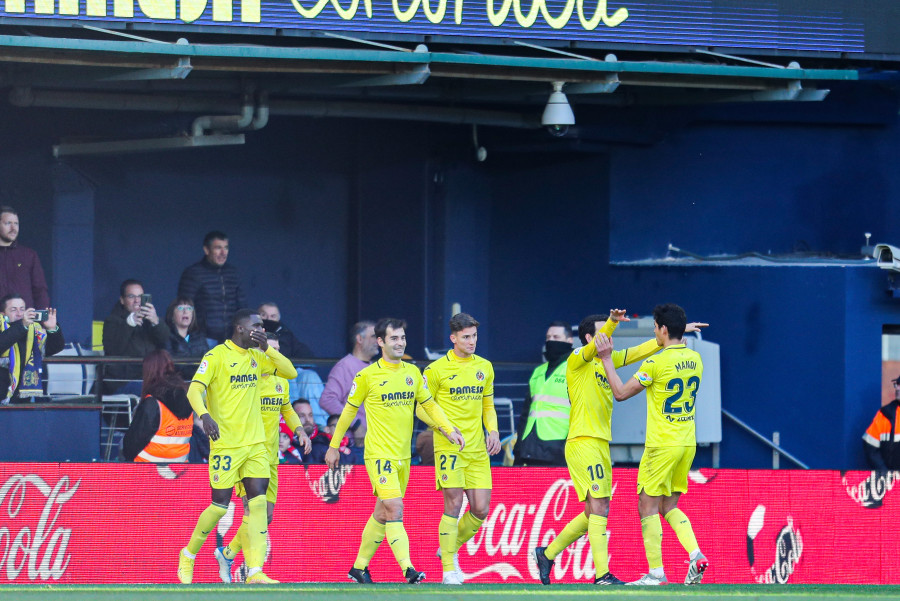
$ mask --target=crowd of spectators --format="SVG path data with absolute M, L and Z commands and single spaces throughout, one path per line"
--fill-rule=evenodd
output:
M 106 356 L 143 359 L 143 365 L 133 362 L 106 363 L 101 394 L 128 394 L 139 399 L 129 428 L 120 445 L 120 459 L 128 461 L 201 461 L 208 452 L 208 441 L 200 428 L 194 428 L 190 408 L 185 395 L 185 382 L 193 376 L 195 366 L 184 360 L 198 360 L 209 350 L 226 339 L 232 314 L 248 304 L 238 269 L 229 260 L 229 240 L 223 231 L 210 231 L 202 242 L 203 258 L 185 268 L 179 280 L 177 296 L 161 315 L 150 293 L 139 279 L 128 279 L 120 284 L 119 294 L 103 324 L 102 343 Z M 15 209 L 0 206 L 0 352 L 0 387 L 6 392 L 0 403 L 30 402 L 43 395 L 42 358 L 60 352 L 66 344 L 54 310 L 51 306 L 46 280 L 37 253 L 18 243 L 19 221 Z M 315 370 L 301 367 L 296 378 L 289 382 L 289 398 L 313 447 L 309 455 L 299 452 L 297 438 L 283 425 L 278 457 L 283 463 L 322 463 L 337 421 L 345 405 L 355 375 L 375 358 L 379 351 L 372 321 L 359 321 L 349 329 L 349 352 L 334 365 L 324 383 Z M 297 360 L 314 358 L 314 353 L 282 320 L 281 310 L 275 302 L 265 301 L 257 309 L 266 331 L 277 340 L 283 354 Z M 364 406 L 339 446 L 345 463 L 362 463 L 367 417 Z M 426 429 L 416 440 L 416 453 L 426 461 L 431 459 L 432 433 Z M 525 429 L 532 434 L 546 429 L 531 422 Z M 159 436 L 162 430 L 179 432 L 178 436 Z M 557 358 L 555 346 L 549 358 L 552 364 Z
M 103 348 L 106 356 L 142 359 L 144 363 L 112 361 L 106 365 L 101 394 L 129 394 L 139 399 L 130 428 L 122 441 L 120 458 L 129 461 L 163 461 L 202 460 L 209 444 L 201 430 L 193 427 L 192 416 L 185 394 L 185 381 L 193 377 L 194 365 L 183 360 L 199 360 L 210 348 L 225 341 L 233 313 L 248 306 L 239 270 L 229 260 L 229 239 L 223 231 L 211 231 L 203 238 L 201 259 L 185 268 L 178 283 L 177 294 L 161 316 L 150 292 L 136 279 L 127 279 L 120 284 L 119 295 L 103 324 Z M 32 402 L 43 395 L 42 358 L 59 353 L 66 345 L 55 308 L 51 308 L 45 276 L 36 252 L 18 243 L 19 219 L 15 209 L 0 205 L 0 391 L 0 403 Z M 333 366 L 324 384 L 315 370 L 301 367 L 289 383 L 287 396 L 313 446 L 309 455 L 299 452 L 299 440 L 283 423 L 278 458 L 284 463 L 321 464 L 357 373 L 371 363 L 379 351 L 372 321 L 359 321 L 349 329 L 349 352 Z M 551 323 L 546 333 L 543 364 L 534 369 L 518 429 L 515 465 L 563 465 L 569 408 L 565 378 L 565 359 L 574 347 L 569 324 L 559 321 Z M 283 355 L 298 360 L 314 358 L 314 353 L 284 322 L 277 303 L 266 301 L 256 307 L 270 338 L 276 339 Z M 344 463 L 362 463 L 367 422 L 364 405 L 340 445 Z M 867 457 L 879 468 L 894 461 L 895 452 L 885 452 L 884 436 L 872 426 L 866 438 Z M 416 454 L 428 463 L 433 457 L 433 433 L 426 428 L 416 439 Z M 161 430 L 180 432 L 177 436 L 159 436 Z M 894 429 L 893 413 L 883 421 Z
M 0 206 L 0 310 L 3 314 L 0 323 L 0 404 L 5 404 L 30 401 L 43 396 L 42 367 L 43 357 L 56 354 L 63 349 L 65 342 L 55 309 L 51 308 L 46 280 L 38 255 L 34 250 L 18 244 L 19 218 L 16 210 L 8 206 Z M 43 308 L 39 312 L 35 307 Z

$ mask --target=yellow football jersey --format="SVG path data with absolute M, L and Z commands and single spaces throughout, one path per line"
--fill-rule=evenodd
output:
M 491 363 L 482 357 L 474 355 L 462 360 L 452 349 L 443 357 L 435 361 L 425 368 L 424 373 L 426 385 L 452 425 L 459 429 L 466 443 L 463 453 L 486 453 L 484 428 L 490 431 L 498 430 L 496 411 L 493 404 L 493 395 L 494 371 Z M 434 447 L 436 452 L 458 452 L 458 447 L 442 436 L 434 436 Z
M 206 386 L 207 397 L 206 404 L 207 410 L 219 426 L 219 440 L 210 440 L 211 453 L 220 449 L 240 447 L 266 441 L 260 410 L 258 385 L 261 374 L 273 374 L 277 371 L 274 362 L 265 354 L 257 349 L 243 349 L 227 341 L 215 347 L 204 356 L 192 380 Z
M 700 355 L 683 344 L 678 344 L 667 347 L 644 362 L 634 376 L 645 388 L 647 393 L 647 426 L 646 447 L 681 446 L 696 445 L 695 424 L 695 411 L 696 397 L 702 377 L 703 367 Z
M 280 419 L 283 415 L 286 423 L 293 433 L 301 424 L 300 420 L 290 403 L 289 396 L 289 384 L 286 379 L 273 375 L 263 375 L 259 383 L 260 405 L 267 448 L 270 452 L 270 464 L 278 464 L 278 453 L 280 433 Z
M 587 345 L 573 351 L 567 360 L 566 377 L 568 393 L 571 405 L 570 414 L 570 424 L 567 439 L 582 437 L 592 437 L 611 441 L 611 418 L 613 407 L 613 397 L 602 362 L 596 357 L 596 348 L 592 342 Z M 616 368 L 643 360 L 659 350 L 655 340 L 650 340 L 640 345 L 623 350 L 614 350 L 612 354 L 613 363 Z M 607 320 L 600 331 L 610 337 L 618 322 Z
M 357 409 L 364 404 L 366 408 L 367 430 L 365 438 L 365 459 L 409 459 L 411 455 L 411 442 L 415 404 L 431 402 L 432 398 L 424 384 L 421 372 L 414 365 L 403 362 L 392 364 L 380 359 L 363 369 L 356 375 L 350 389 L 347 404 Z

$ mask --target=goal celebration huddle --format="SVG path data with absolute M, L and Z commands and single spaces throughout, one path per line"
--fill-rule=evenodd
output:
M 542 584 L 549 585 L 555 558 L 567 547 L 587 533 L 598 585 L 657 585 L 669 583 L 662 561 L 663 519 L 670 525 L 689 558 L 684 584 L 699 584 L 710 563 L 701 551 L 687 515 L 678 508 L 679 497 L 687 491 L 688 475 L 696 450 L 695 425 L 696 400 L 704 369 L 700 355 L 684 345 L 683 336 L 708 324 L 686 321 L 685 311 L 671 303 L 654 308 L 654 338 L 629 348 L 613 348 L 616 325 L 628 320 L 623 309 L 586 317 L 578 326 L 580 344 L 566 360 L 565 376 L 568 399 L 570 419 L 564 454 L 572 484 L 583 507 L 547 546 L 532 550 Z M 459 564 L 459 549 L 476 534 L 490 511 L 492 481 L 490 457 L 502 451 L 494 400 L 494 371 L 490 362 L 476 354 L 479 321 L 460 312 L 449 319 L 450 350 L 423 370 L 405 361 L 407 322 L 389 317 L 378 321 L 373 331 L 382 355 L 356 374 L 324 459 L 330 469 L 337 469 L 341 461 L 340 442 L 364 406 L 367 422 L 363 458 L 375 499 L 371 515 L 359 528 L 360 546 L 352 566 L 323 565 L 323 569 L 345 570 L 349 579 L 362 585 L 379 581 L 379 575 L 370 573 L 369 564 L 382 542 L 387 542 L 406 583 L 424 582 L 426 574 L 416 568 L 404 522 L 404 496 L 409 479 L 414 417 L 434 430 L 434 482 L 443 499 L 443 514 L 434 516 L 434 547 L 441 558 L 443 585 L 462 585 L 466 577 Z M 231 337 L 205 355 L 191 382 L 187 395 L 210 440 L 209 475 L 212 501 L 199 517 L 186 545 L 179 553 L 178 578 L 184 585 L 193 582 L 194 562 L 205 540 L 226 513 L 234 490 L 243 501 L 244 519 L 231 542 L 213 550 L 222 581 L 231 582 L 231 567 L 238 553 L 244 552 L 247 584 L 277 583 L 263 572 L 268 526 L 271 522 L 278 492 L 278 443 L 282 418 L 308 454 L 311 444 L 285 393 L 282 404 L 272 401 L 298 372 L 265 335 L 260 315 L 244 309 L 234 314 Z M 623 401 L 645 391 L 647 403 L 646 442 L 638 473 L 637 500 L 648 571 L 637 581 L 625 583 L 610 572 L 607 527 L 613 483 L 609 444 L 614 400 Z M 615 369 L 640 362 L 637 374 L 623 382 Z

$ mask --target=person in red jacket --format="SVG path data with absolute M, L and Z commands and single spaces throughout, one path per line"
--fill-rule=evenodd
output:
M 48 288 L 39 257 L 35 251 L 18 243 L 19 221 L 17 210 L 8 206 L 0 206 L 0 298 L 9 294 L 19 294 L 25 301 L 26 306 L 38 309 L 46 309 L 50 307 Z

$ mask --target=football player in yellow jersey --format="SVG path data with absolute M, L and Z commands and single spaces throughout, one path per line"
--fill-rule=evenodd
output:
M 458 564 L 458 551 L 478 530 L 488 514 L 492 487 L 491 469 L 489 455 L 495 455 L 501 450 L 496 413 L 493 402 L 494 371 L 490 362 L 474 354 L 476 349 L 478 322 L 470 314 L 460 313 L 450 319 L 450 337 L 453 347 L 444 357 L 433 362 L 424 370 L 425 382 L 449 420 L 457 428 L 468 443 L 464 451 L 459 451 L 445 438 L 435 437 L 434 445 L 436 489 L 443 491 L 444 510 L 439 526 L 439 548 L 443 566 L 443 584 L 461 585 L 465 577 Z M 429 426 L 433 425 L 420 405 L 416 414 Z M 459 518 L 464 493 L 468 499 L 469 511 Z
M 201 514 L 187 546 L 179 554 L 178 577 L 183 584 L 189 584 L 193 577 L 194 560 L 207 536 L 227 510 L 235 484 L 241 481 L 247 493 L 249 518 L 247 560 L 248 569 L 247 584 L 276 582 L 261 572 L 265 554 L 267 526 L 265 497 L 269 475 L 269 456 L 260 408 L 258 385 L 262 375 L 271 374 L 289 378 L 297 377 L 296 370 L 287 358 L 268 345 L 259 314 L 243 309 L 236 312 L 232 320 L 232 334 L 230 339 L 215 347 L 204 356 L 188 390 L 188 398 L 194 410 L 200 417 L 205 432 L 210 438 L 209 467 L 212 503 Z M 202 394 L 205 388 L 207 394 L 205 405 Z
M 554 558 L 587 531 L 596 573 L 594 583 L 598 585 L 617 585 L 625 583 L 609 572 L 608 557 L 607 520 L 612 489 L 612 477 L 609 444 L 611 438 L 612 394 L 607 379 L 610 368 L 604 366 L 597 356 L 597 332 L 610 336 L 620 321 L 628 321 L 624 310 L 613 309 L 604 323 L 604 315 L 591 315 L 583 319 L 579 325 L 579 337 L 585 346 L 573 351 L 567 361 L 566 379 L 571 404 L 569 433 L 566 440 L 565 454 L 570 476 L 579 499 L 585 503 L 585 510 L 572 519 L 546 548 L 538 547 L 534 551 L 542 584 L 550 584 L 550 574 Z M 641 361 L 659 350 L 657 340 L 649 340 L 641 344 L 613 354 L 612 361 L 613 369 Z
M 638 478 L 639 509 L 644 544 L 650 572 L 631 585 L 658 585 L 667 583 L 663 567 L 661 545 L 662 538 L 661 513 L 673 528 L 680 542 L 689 554 L 689 565 L 684 584 L 699 584 L 710 563 L 700 550 L 688 518 L 677 506 L 680 495 L 687 491 L 688 473 L 696 451 L 695 420 L 695 404 L 703 369 L 700 355 L 684 345 L 683 338 L 687 324 L 684 310 L 674 303 L 656 306 L 653 313 L 656 341 L 664 350 L 645 361 L 634 376 L 623 384 L 612 368 L 612 341 L 604 335 L 599 336 L 598 352 L 609 373 L 609 384 L 617 401 L 625 400 L 646 389 L 647 394 L 647 420 L 645 449 L 640 464 Z
M 383 539 L 387 539 L 408 583 L 413 584 L 423 581 L 425 574 L 414 569 L 409 557 L 409 540 L 403 525 L 403 497 L 410 473 L 411 442 L 415 404 L 420 403 L 432 421 L 451 442 L 462 450 L 465 445 L 464 437 L 451 426 L 441 408 L 432 398 L 417 367 L 402 361 L 406 346 L 406 321 L 385 317 L 375 325 L 375 335 L 383 356 L 377 361 L 361 370 L 355 377 L 325 458 L 326 463 L 332 470 L 338 466 L 340 457 L 339 444 L 361 405 L 365 404 L 368 424 L 365 440 L 365 464 L 377 499 L 374 510 L 363 531 L 358 555 L 348 575 L 351 580 L 360 583 L 372 583 L 368 564 Z
M 282 416 L 287 425 L 296 435 L 304 453 L 308 455 L 311 451 L 311 443 L 298 416 L 289 400 L 289 382 L 280 376 L 264 374 L 259 383 L 259 398 L 267 445 L 270 451 L 269 462 L 269 480 L 266 493 L 267 505 L 267 525 L 272 523 L 278 488 L 278 455 L 280 428 L 280 423 Z M 219 575 L 223 582 L 230 583 L 233 560 L 245 545 L 248 525 L 248 499 L 242 483 L 238 482 L 235 486 L 235 492 L 242 500 L 244 513 L 241 525 L 228 545 L 216 548 L 214 554 L 219 566 Z M 269 346 L 280 352 L 280 345 L 277 332 L 266 329 L 266 336 Z

